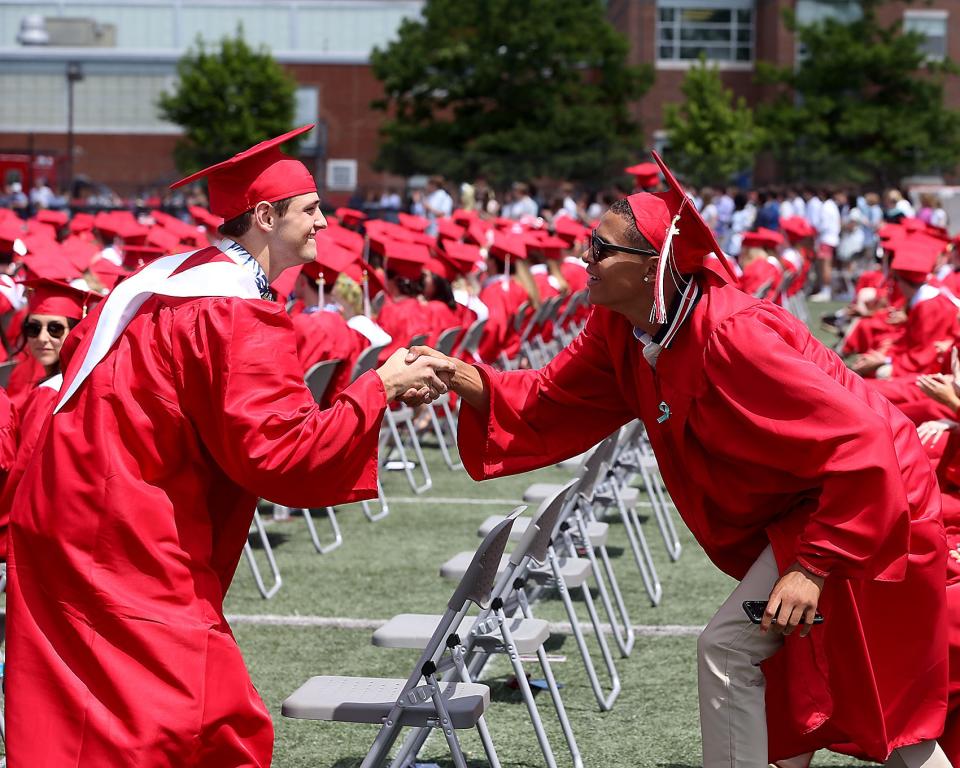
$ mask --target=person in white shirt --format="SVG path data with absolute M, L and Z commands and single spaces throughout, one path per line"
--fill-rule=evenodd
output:
M 819 212 L 819 245 L 817 253 L 817 269 L 820 287 L 819 291 L 810 297 L 810 301 L 819 302 L 831 301 L 832 296 L 832 287 L 833 265 L 840 238 L 841 224 L 840 208 L 838 202 L 845 203 L 845 196 L 841 193 L 837 193 L 822 202 Z
M 45 209 L 50 207 L 55 197 L 53 190 L 48 186 L 46 178 L 38 177 L 35 182 L 33 187 L 30 191 L 30 203 L 36 208 L 41 208 Z
M 440 218 L 449 217 L 453 209 L 453 199 L 443 186 L 444 181 L 441 176 L 430 176 L 426 186 L 426 195 L 422 202 L 425 217 L 430 221 L 429 233 L 436 234 L 436 220 Z
M 529 193 L 529 188 L 526 183 L 518 182 L 513 183 L 514 200 L 510 206 L 509 213 L 503 215 L 515 220 L 519 220 L 525 217 L 531 217 L 535 218 L 538 214 L 538 206 Z

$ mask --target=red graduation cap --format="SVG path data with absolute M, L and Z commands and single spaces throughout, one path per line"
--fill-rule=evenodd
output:
M 360 234 L 352 230 L 339 226 L 329 226 L 324 230 L 320 231 L 326 233 L 327 237 L 342 247 L 358 255 L 362 254 L 364 250 L 364 237 Z
M 130 269 L 136 269 L 157 259 L 167 255 L 166 251 L 162 248 L 153 246 L 139 245 L 133 246 L 125 246 L 123 250 L 123 258 L 124 266 Z
M 554 217 L 553 224 L 554 232 L 568 243 L 568 246 L 573 246 L 576 242 L 586 240 L 590 234 L 590 229 L 584 226 L 578 222 L 567 216 Z
M 94 227 L 94 217 L 87 213 L 80 212 L 75 214 L 70 221 L 68 229 L 73 234 L 77 234 L 91 231 Z
M 23 285 L 29 290 L 28 301 L 28 314 L 60 316 L 80 321 L 86 314 L 91 305 L 100 299 L 95 294 L 75 288 L 65 282 L 44 278 L 26 280 Z
M 42 222 L 35 218 L 26 220 L 26 230 L 28 234 L 54 241 L 57 241 L 57 228 L 50 224 Z
M 388 274 L 392 273 L 400 277 L 415 280 L 420 278 L 425 267 L 430 258 L 430 251 L 426 246 L 414 243 L 403 243 L 395 241 L 389 243 L 386 255 L 386 269 Z
M 368 219 L 367 214 L 362 211 L 346 207 L 340 207 L 335 210 L 335 214 L 342 224 L 349 226 L 355 226 Z
M 493 228 L 486 222 L 479 219 L 475 219 L 469 223 L 467 228 L 466 239 L 481 247 L 486 247 L 488 243 L 488 232 Z
M 635 182 L 638 187 L 647 188 L 656 186 L 659 181 L 660 170 L 657 164 L 649 162 L 642 162 L 626 168 L 625 172 L 634 176 Z
M 25 245 L 23 239 L 26 234 L 23 226 L 23 222 L 17 217 L 0 220 L 0 253 L 12 253 L 20 251 L 25 252 Z M 19 241 L 19 247 L 16 246 Z
M 439 256 L 451 263 L 458 272 L 467 275 L 476 270 L 481 259 L 480 248 L 476 245 L 447 240 L 442 242 L 443 252 Z
M 70 236 L 61 245 L 62 253 L 79 272 L 86 270 L 94 256 L 98 253 L 99 249 L 95 244 L 75 236 Z
M 224 218 L 214 214 L 202 206 L 192 205 L 188 207 L 188 211 L 198 226 L 202 226 L 210 231 L 214 231 L 223 223 Z
M 149 231 L 146 237 L 144 245 L 153 246 L 163 249 L 165 253 L 170 254 L 177 252 L 180 247 L 180 237 L 175 233 L 161 226 L 154 226 Z
M 67 225 L 70 216 L 64 211 L 47 209 L 43 209 L 38 211 L 35 217 L 37 221 L 54 226 L 58 230 Z
M 109 291 L 113 289 L 119 281 L 129 274 L 128 271 L 106 258 L 99 258 L 90 262 L 88 269 L 99 282 Z
M 351 265 L 358 265 L 358 260 L 356 254 L 338 245 L 333 241 L 323 237 L 323 230 L 316 234 L 317 252 L 316 260 L 303 266 L 302 271 L 314 281 L 318 281 L 322 273 L 325 284 L 332 287 L 340 273 L 346 272 Z
M 508 257 L 522 260 L 527 258 L 527 253 L 525 241 L 521 235 L 509 233 L 495 232 L 493 243 L 489 246 L 489 254 L 503 262 Z
M 285 304 L 292 294 L 297 278 L 305 265 L 297 265 L 284 270 L 269 284 L 275 293 L 279 303 Z
M 566 240 L 558 237 L 552 236 L 544 230 L 533 230 L 523 235 L 528 251 L 535 251 L 541 253 L 546 259 L 557 259 L 561 258 L 562 251 L 568 248 Z
M 460 241 L 467 230 L 460 226 L 451 219 L 444 218 L 437 220 L 437 237 L 438 241 L 446 239 L 446 240 Z
M 816 229 L 803 217 L 797 216 L 780 219 L 780 226 L 785 235 L 792 241 L 797 241 L 805 238 L 814 237 L 816 234 Z
M 719 258 L 722 251 L 713 233 L 679 183 L 658 154 L 653 152 L 653 156 L 665 179 L 668 189 L 659 193 L 636 193 L 627 198 L 640 232 L 660 255 L 657 271 L 651 320 L 657 323 L 666 322 L 666 312 L 663 287 L 668 267 L 682 274 L 691 274 L 709 267 L 722 278 L 737 280 L 728 261 L 709 257 L 710 253 Z M 723 266 L 723 272 L 714 265 Z
M 76 268 L 62 251 L 61 247 L 56 242 L 32 247 L 30 251 L 21 258 L 29 279 L 44 278 L 55 280 L 70 280 L 80 276 L 81 272 Z
M 429 219 L 422 217 L 401 212 L 397 214 L 400 225 L 409 230 L 415 232 L 425 232 L 430 224 Z
M 460 272 L 450 261 L 441 257 L 430 257 L 425 265 L 425 269 L 435 275 L 443 278 L 448 281 L 453 281 Z
M 774 249 L 783 244 L 784 240 L 783 236 L 778 232 L 765 228 L 761 227 L 754 231 L 745 232 L 742 237 L 741 245 L 745 248 L 749 248 Z
M 475 210 L 457 209 L 452 212 L 451 217 L 455 223 L 465 228 L 469 226 L 471 222 L 479 218 L 479 214 Z
M 271 202 L 317 191 L 313 176 L 303 163 L 283 153 L 280 149 L 280 145 L 312 129 L 314 123 L 290 131 L 282 135 L 262 142 L 228 159 L 193 174 L 172 184 L 170 189 L 175 189 L 202 178 L 207 178 L 210 213 L 228 220 L 232 219 L 255 207 L 261 201 Z
M 918 283 L 923 283 L 934 267 L 938 255 L 943 250 L 942 245 L 938 248 L 925 238 L 909 237 L 899 240 L 896 244 L 895 255 L 890 265 L 892 270 L 911 282 Z

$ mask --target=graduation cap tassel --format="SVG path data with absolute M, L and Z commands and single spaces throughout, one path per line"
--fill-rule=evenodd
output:
M 680 234 L 676 226 L 681 216 L 676 215 L 668 228 L 665 240 L 659 256 L 655 281 L 654 300 L 650 315 L 650 322 L 658 324 L 666 323 L 666 314 L 664 290 L 664 284 L 667 268 L 672 257 L 672 243 L 674 236 Z
M 502 290 L 506 293 L 509 289 L 510 261 L 510 255 L 506 253 L 505 257 L 504 280 L 502 283 Z
M 322 309 L 325 305 L 325 280 L 322 272 L 319 277 L 319 281 L 318 285 L 319 289 L 319 307 Z
M 368 273 L 365 268 L 362 273 L 362 283 L 363 305 L 363 312 L 366 317 L 370 318 L 372 314 L 370 301 Z

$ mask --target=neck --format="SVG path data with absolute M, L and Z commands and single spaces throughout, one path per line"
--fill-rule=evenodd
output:
M 653 288 L 645 290 L 636 300 L 627 305 L 611 308 L 625 316 L 633 326 L 654 337 L 664 325 L 650 321 L 653 303 Z M 678 292 L 676 287 L 669 279 L 664 286 L 664 294 L 665 306 L 668 310 L 672 306 Z
M 269 249 L 265 240 L 248 234 L 234 239 L 258 262 L 271 284 L 278 277 L 282 269 L 272 264 Z

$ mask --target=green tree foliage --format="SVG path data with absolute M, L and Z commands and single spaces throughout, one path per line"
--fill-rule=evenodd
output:
M 177 62 L 178 84 L 175 92 L 161 94 L 158 107 L 164 118 L 182 127 L 186 133 L 175 148 L 175 160 L 179 171 L 187 174 L 227 158 L 259 142 L 290 130 L 294 116 L 296 83 L 264 48 L 255 51 L 243 38 L 241 29 L 235 37 L 222 39 L 212 50 L 201 40 Z
M 623 166 L 643 143 L 640 130 L 628 111 L 628 102 L 641 96 L 652 84 L 652 68 L 627 66 L 628 42 L 606 21 L 602 0 L 559 2 L 552 0 L 426 0 L 421 18 L 405 20 L 394 43 L 372 54 L 373 72 L 384 85 L 385 97 L 373 105 L 387 112 L 378 166 L 396 173 L 439 172 L 451 178 L 468 179 L 483 173 L 494 183 L 544 176 L 582 180 L 604 180 Z
M 681 88 L 685 101 L 681 104 L 665 104 L 665 126 L 668 133 L 671 162 L 695 185 L 726 183 L 735 173 L 751 169 L 760 138 L 754 125 L 753 114 L 743 98 L 735 99 L 733 93 L 724 87 L 717 68 L 710 66 L 702 56 L 699 64 L 688 70 Z
M 765 131 L 768 148 L 773 152 L 784 178 L 801 181 L 839 180 L 886 185 L 912 174 L 950 171 L 960 158 L 960 113 L 945 107 L 943 97 L 944 78 L 957 72 L 953 63 L 928 61 L 918 47 L 923 35 L 904 32 L 899 21 L 889 25 L 879 23 L 876 12 L 884 0 L 862 0 L 863 17 L 848 24 L 830 19 L 813 25 L 798 25 L 791 14 L 785 15 L 787 26 L 794 30 L 806 53 L 798 68 L 776 68 L 758 63 L 759 82 L 783 86 L 778 97 L 757 107 L 756 118 Z

